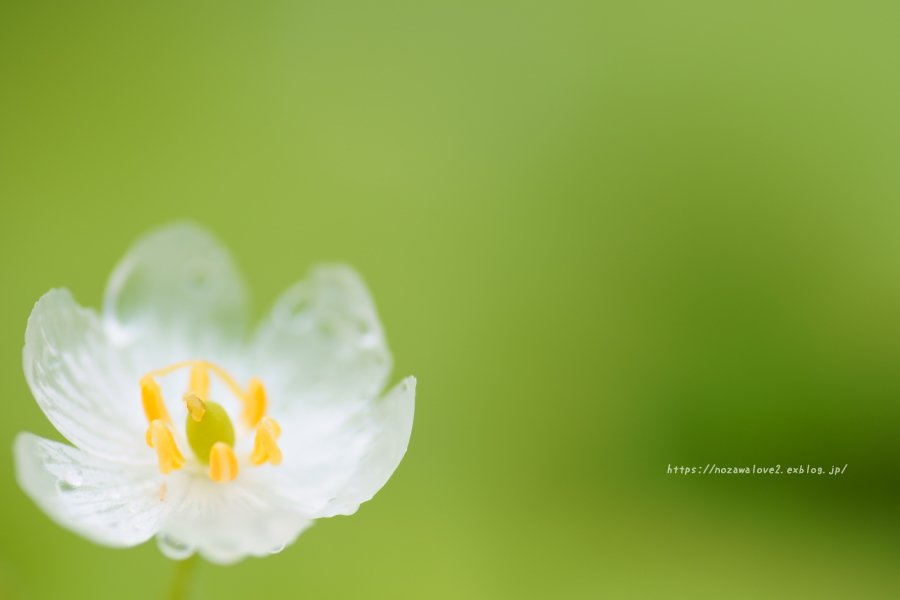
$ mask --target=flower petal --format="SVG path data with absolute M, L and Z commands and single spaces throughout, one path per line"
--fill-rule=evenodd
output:
M 127 466 L 92 456 L 71 446 L 44 439 L 29 433 L 19 433 L 14 444 L 16 473 L 19 484 L 29 497 L 54 521 L 96 543 L 116 547 L 128 547 L 142 543 L 157 533 L 171 508 L 179 500 L 176 487 L 171 485 L 161 501 L 161 493 L 164 478 L 152 467 Z
M 226 484 L 216 483 L 204 477 L 192 477 L 186 497 L 164 526 L 157 539 L 161 551 L 172 559 L 183 559 L 197 551 L 206 559 L 217 564 L 230 564 L 248 556 L 264 556 L 278 552 L 291 543 L 313 522 L 284 504 L 266 490 L 253 475 L 253 469 L 244 469 L 236 480 Z
M 339 494 L 319 516 L 332 516 L 336 514 L 351 514 L 363 502 L 370 500 L 387 482 L 400 463 L 407 450 L 413 424 L 415 401 L 416 377 L 409 377 L 393 388 L 380 402 L 373 405 L 369 418 L 376 432 L 371 445 L 354 473 Z
M 311 518 L 329 517 L 339 514 L 352 514 L 362 502 L 369 500 L 388 480 L 399 464 L 407 449 L 413 423 L 416 379 L 409 377 L 396 386 L 382 398 L 371 402 L 354 415 L 310 411 L 281 422 L 282 434 L 279 440 L 284 457 L 282 464 L 277 467 L 263 467 L 258 470 L 269 478 L 272 490 L 291 502 Z
M 113 341 L 122 346 L 138 345 L 143 352 L 136 354 L 146 370 L 157 368 L 181 359 L 201 356 L 212 360 L 223 355 L 223 348 L 230 350 L 245 336 L 248 315 L 248 299 L 244 283 L 228 251 L 205 229 L 190 223 L 177 223 L 153 230 L 139 239 L 117 265 L 110 277 L 104 296 L 103 315 L 104 323 Z
M 110 342 L 96 313 L 78 305 L 67 289 L 49 291 L 36 304 L 29 318 L 26 330 L 23 363 L 26 379 L 38 404 L 60 433 L 81 449 L 112 460 L 152 464 L 154 454 L 141 445 L 146 426 L 141 411 L 139 391 L 133 369 Z
M 256 362 L 256 371 L 266 384 L 272 404 L 272 414 L 285 414 L 304 404 L 352 403 L 371 399 L 381 391 L 392 368 L 392 360 L 374 304 L 360 276 L 348 266 L 331 265 L 314 268 L 307 279 L 289 288 L 276 303 L 270 315 L 259 327 L 251 352 Z

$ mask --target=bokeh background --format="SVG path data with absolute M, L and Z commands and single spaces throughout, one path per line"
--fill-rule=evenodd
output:
M 358 267 L 373 291 L 396 359 L 395 381 L 410 373 L 420 378 L 410 451 L 389 484 L 355 515 L 321 521 L 281 554 L 227 568 L 203 564 L 200 583 L 207 598 L 574 599 L 613 598 L 896 598 L 900 587 L 900 35 L 900 4 L 889 2 L 731 2 L 273 1 L 2 2 L 0 10 L 0 598 L 156 599 L 163 596 L 174 568 L 151 543 L 127 551 L 97 547 L 54 525 L 16 487 L 12 468 L 11 441 L 21 429 L 59 438 L 32 400 L 20 367 L 24 328 L 33 303 L 51 287 L 67 286 L 82 304 L 98 307 L 106 276 L 134 238 L 152 226 L 187 217 L 207 225 L 231 248 L 254 293 L 256 316 L 318 260 L 344 260 Z M 667 465 L 734 466 L 848 466 L 842 476 L 669 476 Z

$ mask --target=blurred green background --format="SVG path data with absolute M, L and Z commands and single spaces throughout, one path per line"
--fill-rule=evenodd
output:
M 354 516 L 321 521 L 282 554 L 225 568 L 204 564 L 200 573 L 207 598 L 562 598 L 896 598 L 900 584 L 900 167 L 900 4 L 888 2 L 408 2 L 278 1 L 0 2 L 0 366 L 0 598 L 161 598 L 174 568 L 151 543 L 128 551 L 99 548 L 54 525 L 19 490 L 13 479 L 11 442 L 21 429 L 59 438 L 31 398 L 20 367 L 25 323 L 34 302 L 51 287 L 67 286 L 83 304 L 98 307 L 108 272 L 135 237 L 152 226 L 187 217 L 206 224 L 230 247 L 252 286 L 257 317 L 315 261 L 345 260 L 361 270 L 375 296 L 396 360 L 395 381 L 410 373 L 419 377 L 416 420 L 408 455 L 386 487 Z M 707 465 L 849 466 L 842 476 L 675 476 L 666 467 Z

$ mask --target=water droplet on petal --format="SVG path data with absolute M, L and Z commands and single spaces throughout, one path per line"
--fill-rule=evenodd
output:
M 60 490 L 65 491 L 69 491 L 77 489 L 83 484 L 83 475 L 80 469 L 72 467 L 64 471 L 58 483 Z
M 203 301 L 210 300 L 214 295 L 219 283 L 215 274 L 215 266 L 211 261 L 200 258 L 196 258 L 185 265 L 183 269 L 181 282 L 183 291 L 190 297 L 196 300 Z
M 304 294 L 299 294 L 293 303 L 289 306 L 289 312 L 290 316 L 295 318 L 299 317 L 304 313 L 310 310 L 312 306 L 310 299 Z
M 357 345 L 359 348 L 364 350 L 377 347 L 379 341 L 378 336 L 373 333 L 369 333 L 357 339 Z
M 271 554 L 276 554 L 281 552 L 285 548 L 285 544 L 281 544 L 272 548 L 267 551 Z
M 173 560 L 183 560 L 188 558 L 194 554 L 194 548 L 187 544 L 178 540 L 167 534 L 161 532 L 156 538 L 159 549 L 165 556 Z

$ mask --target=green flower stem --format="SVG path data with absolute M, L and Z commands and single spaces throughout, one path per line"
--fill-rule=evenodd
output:
M 176 562 L 176 570 L 167 597 L 170 600 L 189 600 L 193 587 L 192 583 L 200 560 L 198 555 L 196 553 L 188 559 Z

